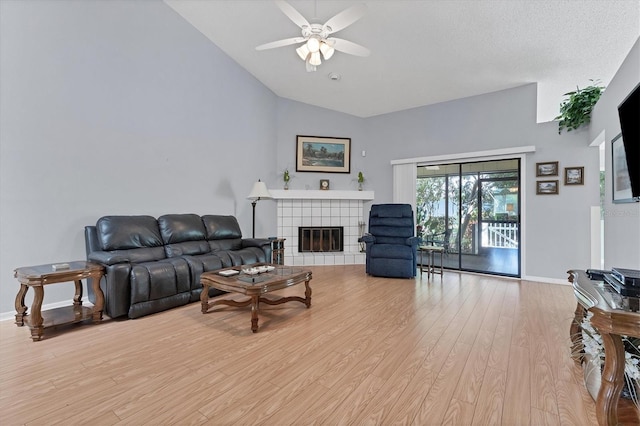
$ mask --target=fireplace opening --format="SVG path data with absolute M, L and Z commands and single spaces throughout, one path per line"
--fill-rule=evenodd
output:
M 341 226 L 337 227 L 298 227 L 298 252 L 342 252 L 344 247 L 343 244 L 344 228 Z

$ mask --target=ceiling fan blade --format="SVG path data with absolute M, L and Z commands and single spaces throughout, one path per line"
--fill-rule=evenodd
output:
M 275 3 L 288 18 L 301 28 L 304 26 L 310 26 L 309 22 L 294 8 L 290 4 L 285 1 L 280 0 L 276 0 Z
M 324 26 L 330 28 L 327 28 L 329 34 L 337 32 L 352 24 L 362 17 L 366 13 L 367 7 L 363 4 L 359 4 L 346 9 L 331 18 L 326 22 Z
M 370 50 L 360 45 L 347 40 L 342 39 L 338 38 L 329 38 L 326 40 L 330 46 L 339 51 L 345 53 L 357 56 L 366 57 L 370 55 Z
M 281 47 L 290 45 L 303 42 L 306 40 L 304 37 L 295 37 L 293 38 L 284 39 L 260 45 L 256 47 L 256 50 L 263 50 Z

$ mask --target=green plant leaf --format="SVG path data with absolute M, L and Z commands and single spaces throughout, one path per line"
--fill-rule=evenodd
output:
M 604 86 L 600 86 L 598 81 L 590 79 L 593 85 L 580 89 L 578 86 L 576 91 L 565 93 L 564 96 L 569 96 L 569 98 L 562 101 L 560 105 L 560 114 L 553 120 L 559 120 L 558 124 L 559 128 L 558 133 L 560 134 L 565 127 L 568 131 L 575 130 L 586 124 L 590 123 L 590 116 L 594 106 L 596 104 L 605 88 Z

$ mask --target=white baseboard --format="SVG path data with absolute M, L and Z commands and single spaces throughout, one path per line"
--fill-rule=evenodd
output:
M 533 281 L 554 284 L 567 285 L 571 285 L 571 283 L 567 280 L 569 279 L 562 279 L 546 277 L 529 276 L 525 276 L 521 277 L 522 280 Z

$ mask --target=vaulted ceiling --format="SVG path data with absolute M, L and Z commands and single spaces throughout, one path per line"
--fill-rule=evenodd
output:
M 538 82 L 538 121 L 550 121 L 556 114 L 564 93 L 590 83 L 589 79 L 596 79 L 607 85 L 640 34 L 640 0 L 424 0 L 327 1 L 291 0 L 290 4 L 310 21 L 315 17 L 321 24 L 348 7 L 361 3 L 367 5 L 367 12 L 361 19 L 334 35 L 367 47 L 372 51 L 369 57 L 358 57 L 339 52 L 319 66 L 316 72 L 306 72 L 304 63 L 295 52 L 296 45 L 261 51 L 256 51 L 255 46 L 276 40 L 300 36 L 300 30 L 271 0 L 164 0 L 167 4 L 278 96 L 362 117 L 367 117 L 496 91 L 534 82 Z M 329 79 L 331 73 L 339 75 L 339 80 Z

